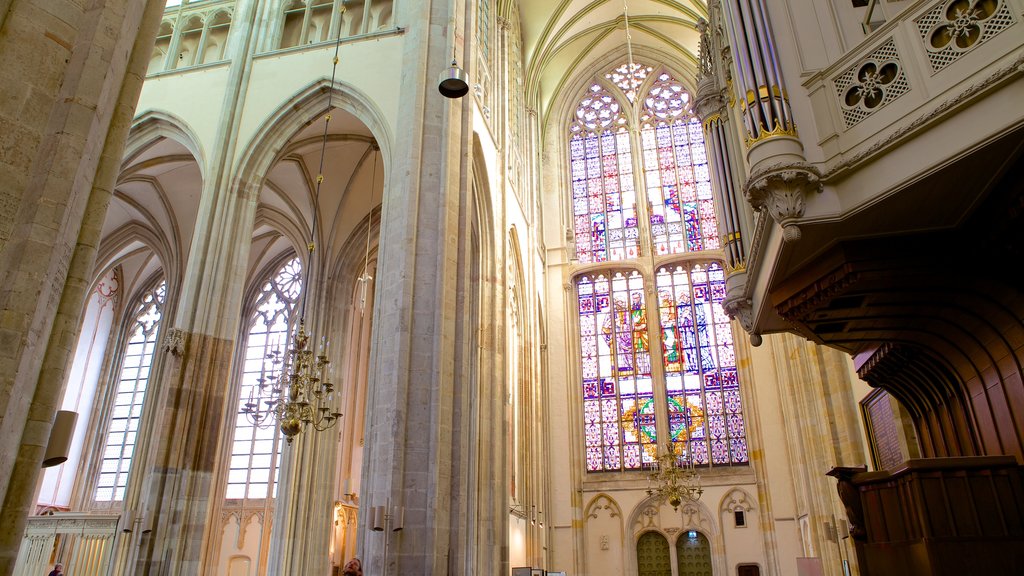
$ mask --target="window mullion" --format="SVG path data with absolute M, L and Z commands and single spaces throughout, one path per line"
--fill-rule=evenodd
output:
M 306 0 L 306 3 L 303 16 L 302 28 L 300 31 L 298 46 L 303 46 L 309 43 L 309 25 L 311 18 L 313 0 Z
M 648 316 L 650 320 L 653 311 L 656 321 L 648 321 L 648 333 L 650 345 L 651 365 L 651 376 L 653 380 L 653 390 L 655 401 L 656 419 L 657 445 L 671 445 L 671 431 L 667 401 L 668 396 L 664 360 L 663 338 L 664 330 L 661 319 L 661 304 L 658 298 L 654 268 L 644 275 L 645 291 L 648 304 Z
M 645 171 L 644 153 L 636 116 L 636 106 L 633 110 L 633 118 L 630 118 L 629 125 L 631 156 L 633 167 L 633 177 L 637 200 L 636 213 L 638 229 L 638 256 L 649 255 L 653 259 L 656 253 L 651 226 L 651 205 L 647 185 Z
M 699 367 L 699 388 L 700 406 L 702 411 L 701 426 L 703 430 L 703 442 L 706 450 L 707 466 L 713 468 L 713 460 L 710 441 L 709 416 L 707 412 L 708 403 L 707 399 L 705 373 L 702 358 L 702 348 L 705 344 L 702 339 L 698 322 L 696 298 L 696 283 L 693 278 L 693 269 L 689 271 L 690 308 L 693 320 L 694 340 L 696 345 L 695 357 Z M 687 428 L 689 431 L 689 409 L 688 404 L 683 404 L 687 412 Z M 691 437 L 688 443 L 688 451 L 692 449 L 693 442 Z M 690 459 L 692 462 L 692 452 L 688 452 Z

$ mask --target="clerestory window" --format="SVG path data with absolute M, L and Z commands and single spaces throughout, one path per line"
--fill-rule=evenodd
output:
M 239 408 L 237 412 L 225 495 L 227 499 L 262 499 L 275 496 L 280 462 L 280 436 L 276 422 L 273 418 L 262 428 L 254 425 L 241 410 L 248 401 L 254 389 L 276 375 L 274 358 L 283 356 L 287 347 L 296 304 L 301 292 L 301 261 L 296 257 L 286 262 L 263 282 L 250 308 L 244 342 L 244 358 L 240 375 Z
M 158 336 L 166 293 L 166 283 L 160 280 L 150 289 L 145 291 L 134 302 L 122 350 L 115 396 L 105 438 L 97 486 L 94 493 L 94 500 L 100 502 L 123 501 L 145 400 L 147 386 L 157 346 Z

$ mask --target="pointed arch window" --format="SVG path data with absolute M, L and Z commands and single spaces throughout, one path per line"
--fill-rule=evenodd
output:
M 114 401 L 104 443 L 102 459 L 94 500 L 99 502 L 122 501 L 124 497 L 143 408 L 149 376 L 157 346 L 157 341 L 166 293 L 166 284 L 161 280 L 152 288 L 144 292 L 135 302 L 132 309 L 131 322 L 126 331 L 125 346 L 122 353 Z
M 578 304 L 580 359 L 587 471 L 637 470 L 655 461 L 659 445 L 671 442 L 675 451 L 696 464 L 710 466 L 745 464 L 748 460 L 731 325 L 721 305 L 725 295 L 725 278 L 707 157 L 701 124 L 691 111 L 691 96 L 670 72 L 641 64 L 618 66 L 590 85 L 569 122 L 568 142 L 575 262 L 587 268 L 575 277 Z M 666 422 L 657 421 L 658 412 L 668 416 Z
M 643 277 L 636 270 L 630 271 L 581 276 L 577 281 L 580 322 L 580 345 L 582 360 L 584 410 L 586 426 L 586 453 L 588 470 L 639 469 L 646 460 L 644 455 L 651 452 L 657 441 L 654 394 Z
M 279 354 L 283 353 L 287 345 L 289 330 L 301 289 L 301 261 L 296 257 L 288 261 L 262 284 L 246 326 L 244 353 L 239 391 L 239 409 L 237 413 L 225 497 L 229 499 L 261 499 L 275 496 L 279 466 L 280 435 L 276 426 L 261 428 L 255 426 L 241 410 L 254 388 L 269 377 L 274 365 L 271 360 L 275 352 Z
M 569 144 L 572 180 L 572 201 L 577 259 L 582 263 L 613 261 L 635 258 L 639 255 L 639 231 L 637 215 L 637 202 L 633 172 L 633 164 L 629 133 L 626 127 L 626 118 L 617 100 L 599 84 L 593 84 L 578 106 L 570 130 Z
M 661 73 L 648 91 L 642 111 L 640 133 L 647 195 L 651 208 L 650 218 L 653 247 L 656 254 L 677 254 L 720 248 L 710 176 L 701 123 L 689 110 L 691 98 L 682 85 L 666 73 Z

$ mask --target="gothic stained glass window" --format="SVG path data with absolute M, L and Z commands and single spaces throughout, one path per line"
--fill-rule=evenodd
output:
M 573 225 L 575 234 L 576 256 L 580 263 L 616 261 L 639 256 L 639 230 L 637 216 L 637 201 L 633 175 L 633 166 L 629 133 L 625 126 L 625 118 L 617 101 L 599 85 L 594 84 L 576 108 L 575 120 L 570 128 L 569 147 L 570 151 Z
M 643 276 L 634 271 L 607 275 L 581 276 L 577 281 L 580 322 L 580 345 L 582 364 L 587 471 L 638 469 L 645 463 L 651 463 L 656 453 L 655 408 Z
M 290 321 L 301 290 L 301 261 L 294 257 L 263 284 L 250 319 L 245 340 L 245 356 L 241 374 L 240 407 L 236 420 L 226 492 L 227 499 L 260 499 L 275 496 L 279 464 L 280 438 L 277 426 L 256 427 L 241 410 L 255 386 L 270 376 L 274 365 L 271 359 L 275 352 L 283 355 L 288 343 Z
M 490 52 L 490 22 L 491 0 L 477 0 L 477 35 L 478 47 L 486 65 L 489 64 Z
M 576 263 L 589 265 L 576 279 L 580 335 L 582 392 L 587 470 L 591 472 L 638 469 L 653 461 L 657 451 L 658 427 L 677 453 L 705 467 L 748 463 L 748 455 L 730 321 L 721 305 L 725 295 L 725 273 L 716 253 L 706 253 L 720 248 L 708 162 L 701 123 L 691 113 L 689 93 L 671 75 L 642 64 L 618 66 L 593 83 L 577 107 L 568 132 Z M 651 276 L 620 268 L 648 251 L 652 256 L 674 257 L 672 262 L 659 261 Z M 655 406 L 663 407 L 669 422 L 655 422 Z M 650 234 L 636 224 L 640 215 L 650 218 Z M 643 155 L 635 165 L 630 151 L 634 145 Z M 629 129 L 631 115 L 636 115 L 639 134 Z M 633 188 L 634 177 L 641 191 L 638 195 Z M 655 295 L 653 302 L 646 302 L 645 294 Z
M 656 254 L 675 254 L 720 248 L 707 156 L 700 121 L 689 112 L 690 96 L 680 84 L 667 74 L 660 74 L 647 93 L 642 111 L 640 136 L 647 193 L 651 208 L 650 216 L 652 240 Z
M 166 284 L 162 281 L 145 293 L 135 303 L 131 317 L 132 321 L 127 330 L 127 341 L 123 353 L 114 402 L 105 441 L 97 486 L 94 495 L 95 501 L 123 501 L 143 408 L 148 380 L 156 348 L 157 338 L 166 292 Z
M 661 267 L 656 274 L 656 286 L 662 335 L 662 348 L 669 419 L 669 431 L 677 453 L 699 465 L 727 465 L 748 462 L 731 328 L 728 317 L 720 304 L 726 295 L 724 271 L 718 262 L 694 264 L 692 268 L 677 266 Z

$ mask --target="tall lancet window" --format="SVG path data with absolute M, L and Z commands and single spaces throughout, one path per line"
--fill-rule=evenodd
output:
M 748 460 L 731 325 L 721 305 L 725 295 L 724 273 L 709 171 L 701 125 L 692 112 L 690 92 L 669 71 L 638 63 L 618 67 L 593 80 L 578 103 L 568 127 L 568 148 L 575 269 L 586 462 L 588 471 L 636 470 L 655 461 L 660 446 L 671 445 L 676 453 L 702 467 L 745 464 Z M 669 416 L 666 422 L 657 421 L 658 412 Z M 630 150 L 639 150 L 642 156 L 635 159 Z
M 675 254 L 720 248 L 710 176 L 701 123 L 689 111 L 690 97 L 681 84 L 666 73 L 661 73 L 648 91 L 641 114 L 641 139 L 647 195 L 651 208 L 651 233 L 656 255 Z
M 629 132 L 626 128 L 626 118 L 615 98 L 599 84 L 593 84 L 578 106 L 570 130 L 569 144 L 572 180 L 572 200 L 577 259 L 582 263 L 615 261 L 638 257 L 639 235 L 636 194 Z
M 104 444 L 102 459 L 94 500 L 101 502 L 122 501 L 124 497 L 144 404 L 148 380 L 153 362 L 166 292 L 166 283 L 161 281 L 152 288 L 146 291 L 135 301 L 130 314 L 131 322 L 128 326 L 116 386 L 116 392 Z
M 262 499 L 275 496 L 281 439 L 276 425 L 260 428 L 254 425 L 241 410 L 255 387 L 273 375 L 275 354 L 283 354 L 287 347 L 290 326 L 301 290 L 301 262 L 297 257 L 287 262 L 262 284 L 251 309 L 246 328 L 244 355 L 241 376 L 239 409 L 237 413 L 226 492 L 226 499 Z

